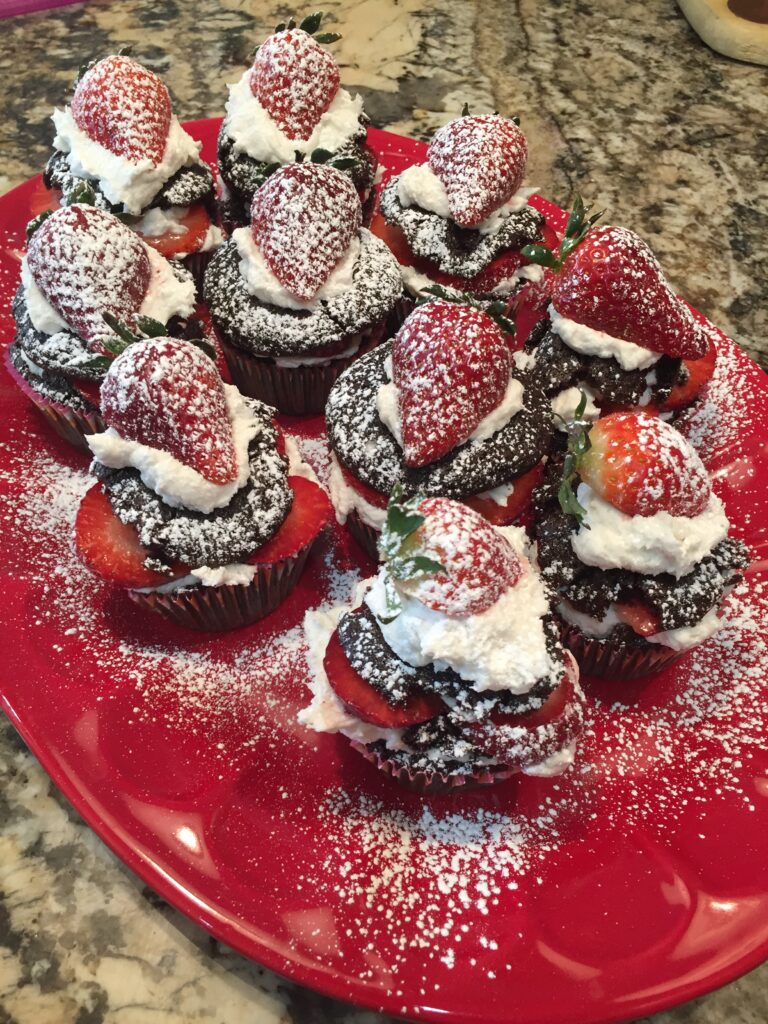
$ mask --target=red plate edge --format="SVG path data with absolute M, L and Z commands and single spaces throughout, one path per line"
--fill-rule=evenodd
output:
M 233 948 L 293 980 L 342 999 L 353 999 L 359 1005 L 402 1016 L 404 1012 L 427 1021 L 485 1019 L 480 1015 L 460 1018 L 449 1010 L 425 1005 L 403 1006 L 403 1000 L 389 993 L 386 999 L 375 999 L 366 992 L 350 993 L 338 978 L 297 954 L 293 961 L 275 954 L 257 930 L 248 931 L 243 922 L 236 928 L 196 893 L 159 867 L 148 853 L 138 848 L 128 832 L 98 804 L 89 801 L 87 793 L 78 787 L 78 782 L 26 726 L 5 694 L 0 694 L 0 702 L 17 729 L 58 787 L 113 851 L 150 886 L 172 904 Z M 590 1024 L 606 1024 L 653 1012 L 712 990 L 753 968 L 768 955 L 768 937 L 737 960 L 711 973 L 708 977 L 627 998 L 619 1012 L 615 1007 L 601 1016 L 589 1016 Z M 389 133 L 371 130 L 371 140 L 377 150 L 398 148 L 417 156 L 422 145 Z M 200 121 L 187 124 L 194 135 L 204 135 L 210 148 L 219 121 Z M 768 391 L 765 376 L 744 353 L 744 368 L 757 371 L 760 389 Z M 6 194 L 3 204 L 29 189 L 28 183 Z M 540 204 L 551 214 L 557 210 L 545 201 Z M 212 159 L 210 150 L 205 154 Z

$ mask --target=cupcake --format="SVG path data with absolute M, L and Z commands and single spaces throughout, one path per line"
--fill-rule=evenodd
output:
M 449 499 L 392 496 L 381 542 L 384 563 L 376 576 L 362 583 L 354 606 L 307 613 L 305 627 L 309 649 L 311 704 L 299 714 L 300 723 L 319 732 L 341 732 L 363 756 L 401 783 L 425 792 L 500 782 L 518 771 L 539 776 L 560 774 L 572 763 L 582 719 L 582 698 L 574 659 L 561 646 L 550 612 L 546 587 L 527 558 L 525 532 L 515 527 L 494 527 L 473 510 Z
M 273 419 L 274 409 L 242 396 L 234 386 L 223 383 L 213 361 L 191 342 L 169 338 L 157 338 L 128 348 L 110 366 L 100 392 L 106 430 L 87 439 L 95 458 L 91 469 L 98 482 L 84 497 L 75 524 L 75 549 L 87 566 L 103 579 L 126 590 L 135 603 L 186 627 L 207 630 L 226 630 L 246 625 L 272 612 L 296 584 L 313 543 L 330 519 L 330 503 L 307 469 L 286 449 Z
M 70 106 L 53 114 L 55 128 L 54 151 L 43 172 L 43 184 L 56 194 L 43 196 L 43 206 L 51 206 L 59 199 L 66 203 L 90 197 L 97 206 L 118 215 L 162 255 L 184 261 L 199 280 L 211 251 L 221 242 L 221 233 L 213 222 L 215 194 L 212 171 L 199 157 L 200 144 L 190 137 L 173 114 L 168 89 L 158 76 L 126 55 L 114 55 L 88 65 L 78 78 Z
M 586 433 L 573 433 L 564 465 L 549 467 L 549 479 L 535 495 L 538 514 L 535 530 L 541 574 L 558 593 L 557 610 L 563 625 L 563 638 L 584 672 L 626 680 L 659 670 L 718 632 L 723 598 L 738 581 L 749 560 L 745 544 L 728 536 L 729 523 L 721 500 L 713 492 L 708 474 L 695 449 L 672 425 L 645 413 L 629 412 L 604 416 Z
M 527 141 L 516 121 L 496 115 L 464 115 L 441 128 L 431 140 L 426 163 L 409 167 L 386 184 L 380 196 L 380 213 L 372 228 L 386 240 L 403 266 L 404 279 L 409 292 L 416 297 L 438 284 L 479 296 L 509 300 L 527 276 L 540 277 L 539 267 L 530 267 L 520 251 L 523 246 L 543 238 L 544 216 L 527 202 L 536 189 L 522 187 L 528 156 Z
M 247 225 L 253 196 L 275 166 L 289 164 L 320 150 L 342 163 L 363 204 L 370 198 L 377 165 L 376 156 L 366 142 L 368 119 L 363 110 L 362 98 L 340 88 L 340 71 L 331 53 L 320 45 L 341 38 L 335 33 L 317 33 L 323 15 L 316 13 L 305 18 L 297 28 L 294 20 L 281 24 L 256 50 L 253 64 L 230 89 L 218 142 L 218 167 L 223 184 L 222 209 L 224 224 L 229 228 Z
M 282 412 L 296 415 L 321 413 L 334 379 L 359 355 L 377 344 L 384 337 L 403 290 L 399 266 L 383 242 L 361 227 L 361 205 L 351 180 L 329 163 L 295 163 L 275 170 L 253 197 L 250 226 L 237 229 L 215 255 L 205 275 L 204 293 L 234 381 L 243 393 L 274 405 Z
M 135 331 L 172 334 L 199 333 L 199 325 L 190 318 L 195 306 L 195 287 L 191 274 L 179 264 L 169 262 L 113 215 L 93 206 L 76 204 L 58 209 L 43 220 L 32 221 L 27 252 L 21 264 L 21 282 L 13 301 L 16 335 L 4 358 L 13 378 L 59 434 L 74 445 L 87 450 L 84 436 L 104 428 L 99 411 L 99 385 L 111 360 Z
M 525 248 L 526 255 L 546 268 L 552 287 L 547 317 L 536 324 L 525 342 L 524 357 L 532 378 L 551 396 L 558 413 L 576 405 L 579 390 L 586 394 L 593 405 L 603 411 L 638 408 L 669 414 L 692 402 L 713 374 L 716 356 L 714 345 L 704 325 L 696 319 L 688 306 L 674 294 L 651 250 L 639 236 L 624 227 L 592 227 L 597 215 L 589 218 L 580 200 L 574 209 L 558 253 L 539 245 Z
M 331 391 L 326 409 L 326 424 L 332 452 L 331 494 L 339 522 L 347 521 L 353 533 L 372 557 L 376 557 L 376 541 L 385 517 L 388 495 L 398 483 L 406 492 L 460 499 L 497 524 L 509 524 L 525 512 L 532 490 L 540 481 L 553 430 L 549 401 L 517 369 L 504 332 L 486 311 L 462 304 L 436 300 L 421 305 L 407 318 L 396 337 L 361 358 L 342 374 Z

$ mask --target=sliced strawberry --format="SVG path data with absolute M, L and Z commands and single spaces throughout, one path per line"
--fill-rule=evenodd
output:
M 310 300 L 325 282 L 348 249 L 362 222 L 362 209 L 355 187 L 347 176 L 332 166 L 314 163 L 301 163 L 283 166 L 273 173 L 254 195 L 251 210 L 253 236 L 270 268 L 283 286 L 299 299 Z
M 48 300 L 72 329 L 88 342 L 109 333 L 102 315 L 108 312 L 128 324 L 139 309 L 148 289 L 151 273 L 147 250 L 137 235 L 113 215 L 91 206 L 75 204 L 57 210 L 35 231 L 29 242 L 27 261 L 33 278 Z
M 303 477 L 289 476 L 288 482 L 293 492 L 293 502 L 288 515 L 275 535 L 251 555 L 247 560 L 251 564 L 277 563 L 283 559 L 294 556 L 314 541 L 319 534 L 333 519 L 333 509 L 325 491 L 315 483 Z
M 678 516 L 692 517 L 701 513 L 707 505 L 711 492 L 710 479 L 699 455 L 686 438 L 670 424 L 644 413 L 617 412 L 597 420 L 589 432 L 590 448 L 582 458 L 579 468 L 580 477 L 606 501 L 628 515 L 650 516 L 662 511 Z
M 525 136 L 515 122 L 498 115 L 463 116 L 448 123 L 434 135 L 428 151 L 429 168 L 439 177 L 447 192 L 450 212 L 457 224 L 466 227 L 473 227 L 485 219 L 508 200 L 519 189 L 525 175 L 528 152 Z
M 662 626 L 658 614 L 643 601 L 639 599 L 616 602 L 614 609 L 619 619 L 631 627 L 636 634 L 643 637 L 653 635 L 662 631 Z
M 504 537 L 476 511 L 457 501 L 438 497 L 425 499 L 418 505 L 418 513 L 424 517 L 424 523 L 402 543 L 401 554 L 405 556 L 424 556 L 443 566 L 440 571 L 396 580 L 397 587 L 425 605 L 450 617 L 462 618 L 482 613 L 492 606 L 504 592 L 515 584 L 522 574 L 522 566 L 516 553 Z
M 378 508 L 387 508 L 388 497 L 361 481 L 356 477 L 344 466 L 339 462 L 338 464 L 342 475 L 346 483 L 370 504 Z
M 552 301 L 557 313 L 591 328 L 670 356 L 697 360 L 706 354 L 708 339 L 703 326 L 695 320 L 688 306 L 674 294 L 650 248 L 639 236 L 626 228 L 606 226 L 591 229 L 585 238 L 567 257 L 554 282 Z
M 44 183 L 42 177 L 40 177 L 30 197 L 29 204 L 29 217 L 31 219 L 48 210 L 55 210 L 60 208 L 61 202 L 61 195 L 60 191 L 47 188 Z
M 180 253 L 188 254 L 197 252 L 203 244 L 211 224 L 210 217 L 204 203 L 197 203 L 190 206 L 184 217 L 177 221 L 178 227 L 183 228 L 183 232 L 169 231 L 161 235 L 150 235 L 142 234 L 143 240 L 167 258 L 171 258 Z
M 398 227 L 387 223 L 378 210 L 373 215 L 370 226 L 371 232 L 384 241 L 401 265 L 406 266 L 414 265 L 415 258 L 411 250 L 403 231 Z
M 544 472 L 544 463 L 539 463 L 531 469 L 514 480 L 514 489 L 504 503 L 500 504 L 490 498 L 483 498 L 478 495 L 469 496 L 462 499 L 469 507 L 480 513 L 483 517 L 496 526 L 508 525 L 514 522 L 527 510 L 532 492 L 541 482 Z
M 156 166 L 162 162 L 169 133 L 172 110 L 168 90 L 158 76 L 127 56 L 114 55 L 104 58 L 86 71 L 76 86 L 71 105 L 72 115 L 79 128 L 90 138 L 115 154 L 137 163 L 147 158 Z
M 75 522 L 75 547 L 80 558 L 90 570 L 109 582 L 131 588 L 156 587 L 188 574 L 188 568 L 180 563 L 174 563 L 167 575 L 148 569 L 144 563 L 150 552 L 140 543 L 137 530 L 133 526 L 123 523 L 114 513 L 108 498 L 104 493 L 100 485 L 96 484 L 83 496 Z
M 238 465 L 232 425 L 225 397 L 224 385 L 213 361 L 196 346 L 184 340 L 162 337 L 130 346 L 111 363 L 101 388 L 101 407 L 104 421 L 124 438 L 167 452 L 214 484 L 223 485 L 238 479 Z
M 347 710 L 362 721 L 386 729 L 404 728 L 429 720 L 446 708 L 437 694 L 414 693 L 401 704 L 391 705 L 380 692 L 369 684 L 351 665 L 345 654 L 338 635 L 338 631 L 334 631 L 329 641 L 324 658 L 324 666 L 330 685 Z
M 298 28 L 290 28 L 272 34 L 259 46 L 249 77 L 251 91 L 288 139 L 308 140 L 319 119 L 332 103 L 340 84 L 340 71 L 332 55 L 315 41 L 310 33 Z
M 501 403 L 509 383 L 511 359 L 506 337 L 492 319 L 483 312 L 471 307 L 438 300 L 421 305 L 408 317 L 395 338 L 392 349 L 393 378 L 398 390 L 402 425 L 404 460 L 410 466 L 423 466 L 440 458 L 468 439 L 481 420 Z
M 687 359 L 682 362 L 688 374 L 687 380 L 682 384 L 675 385 L 667 399 L 660 406 L 661 411 L 677 410 L 683 408 L 693 402 L 713 377 L 717 359 L 717 348 L 710 337 L 707 352 L 699 359 Z

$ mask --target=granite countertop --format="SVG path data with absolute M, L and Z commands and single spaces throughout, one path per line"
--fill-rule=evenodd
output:
M 424 138 L 468 102 L 473 109 L 519 113 L 531 145 L 529 181 L 560 202 L 577 190 L 609 211 L 610 220 L 637 229 L 654 247 L 674 284 L 698 307 L 768 366 L 767 151 L 768 91 L 765 69 L 736 63 L 710 52 L 693 33 L 671 0 L 536 1 L 532 0 L 331 0 L 323 6 L 345 37 L 335 48 L 345 85 L 362 93 L 374 124 Z M 0 730 L 0 1019 L 1 1024 L 132 1024 L 189 1022 L 379 1020 L 291 984 L 229 951 L 160 900 L 119 863 L 61 797 L 5 719 Z M 290 10 L 284 4 L 225 0 L 124 0 L 120 3 L 96 2 L 3 21 L 0 56 L 6 99 L 0 134 L 4 158 L 0 189 L 8 188 L 41 169 L 50 144 L 50 110 L 64 101 L 80 61 L 128 45 L 167 79 L 182 120 L 221 114 L 226 83 L 238 76 L 255 44 Z M 764 967 L 713 995 L 656 1017 L 657 1024 L 763 1024 L 768 1018 L 768 968 Z

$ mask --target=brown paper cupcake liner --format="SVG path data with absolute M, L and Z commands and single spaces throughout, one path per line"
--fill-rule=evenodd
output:
M 367 760 L 404 787 L 424 794 L 454 792 L 458 790 L 490 786 L 506 780 L 517 773 L 518 769 L 495 765 L 478 768 L 472 773 L 453 774 L 436 771 L 418 770 L 414 771 L 383 756 L 376 750 L 355 740 L 350 740 L 351 746 Z
M 184 267 L 192 273 L 198 298 L 202 299 L 203 295 L 203 284 L 205 271 L 211 259 L 215 252 L 215 248 L 204 252 L 191 253 L 183 258 L 181 262 Z
M 676 651 L 661 645 L 642 642 L 635 646 L 615 643 L 608 639 L 590 637 L 574 626 L 560 619 L 563 644 L 572 652 L 584 674 L 626 680 L 637 678 L 658 672 L 682 656 L 687 651 Z
M 355 540 L 363 549 L 375 562 L 379 562 L 379 556 L 377 544 L 380 534 L 379 532 L 364 522 L 358 513 L 353 510 L 347 516 L 346 524 Z
M 243 627 L 265 617 L 278 607 L 297 583 L 314 541 L 297 554 L 274 563 L 260 566 L 249 584 L 228 584 L 216 587 L 197 586 L 165 593 L 128 590 L 131 600 L 140 607 L 159 614 L 180 626 L 201 631 L 227 631 Z

